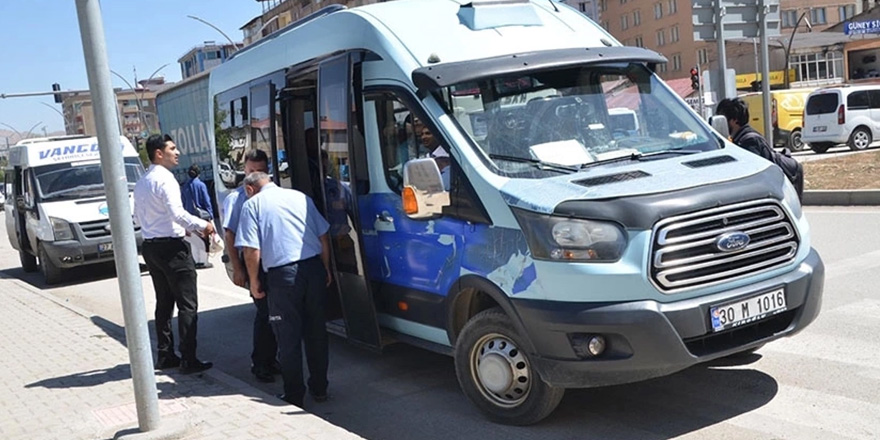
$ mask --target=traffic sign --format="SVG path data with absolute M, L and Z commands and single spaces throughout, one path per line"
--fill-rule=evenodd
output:
M 758 2 L 754 0 L 693 0 L 694 41 L 715 41 L 717 32 L 715 2 L 721 1 L 721 17 L 723 25 L 722 39 L 741 38 L 756 38 L 760 35 L 759 12 Z M 780 21 L 779 0 L 764 0 L 767 8 L 767 36 L 780 36 Z

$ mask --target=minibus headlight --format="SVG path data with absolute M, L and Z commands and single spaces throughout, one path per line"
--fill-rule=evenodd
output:
M 796 190 L 792 183 L 786 178 L 784 180 L 783 189 L 784 201 L 789 207 L 795 219 L 801 218 L 802 214 L 802 206 Z
M 528 241 L 533 258 L 560 261 L 584 261 L 605 262 L 616 261 L 620 259 L 626 245 L 626 237 L 622 226 L 612 222 L 569 218 L 535 213 L 517 209 L 513 209 Z
M 49 217 L 53 229 L 55 241 L 70 240 L 74 239 L 74 235 L 71 226 L 67 221 L 57 218 Z

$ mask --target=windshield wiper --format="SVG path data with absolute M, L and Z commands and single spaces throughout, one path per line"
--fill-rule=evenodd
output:
M 655 157 L 669 154 L 674 155 L 687 155 L 703 152 L 698 150 L 672 149 L 667 149 L 646 153 L 636 152 L 624 155 L 582 164 L 579 169 L 587 168 L 602 164 L 627 161 L 639 161 Z
M 535 159 L 516 156 L 512 156 L 495 154 L 489 154 L 489 158 L 515 162 L 533 164 L 537 169 L 560 172 L 571 173 L 577 172 L 579 169 L 575 167 L 571 167 L 563 165 L 546 162 Z
M 83 185 L 65 189 L 47 194 L 43 195 L 43 198 L 53 198 L 61 196 L 66 194 L 73 193 L 77 193 L 90 192 L 95 191 L 104 187 L 104 184 L 91 184 L 89 185 Z

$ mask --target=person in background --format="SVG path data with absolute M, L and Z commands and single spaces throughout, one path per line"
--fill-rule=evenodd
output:
M 245 187 L 249 197 L 242 210 L 235 246 L 242 247 L 249 277 L 251 294 L 256 298 L 268 297 L 271 323 L 277 339 L 285 392 L 278 398 L 302 408 L 306 389 L 303 379 L 302 354 L 304 345 L 309 372 L 308 390 L 315 402 L 327 401 L 329 350 L 325 322 L 328 287 L 331 283 L 330 260 L 329 224 L 320 214 L 311 198 L 296 190 L 280 188 L 271 182 L 267 174 L 256 172 L 245 177 Z M 260 267 L 267 272 L 268 291 L 264 288 L 259 276 Z
M 276 359 L 277 355 L 277 345 L 275 336 L 269 322 L 269 311 L 268 302 L 265 297 L 259 299 L 252 296 L 253 302 L 256 308 L 253 325 L 253 343 L 251 372 L 259 382 L 270 383 L 275 381 L 274 374 L 279 372 Z M 244 184 L 226 196 L 224 203 L 222 225 L 224 232 L 225 249 L 233 270 L 233 283 L 240 287 L 248 288 L 247 277 L 247 272 L 241 251 L 235 244 L 242 208 L 247 199 Z M 267 173 L 269 168 L 269 162 L 268 155 L 262 150 L 254 149 L 245 154 L 244 172 L 246 176 L 254 172 Z M 266 273 L 261 270 L 260 276 L 264 278 Z
M 189 213 L 209 222 L 213 220 L 213 209 L 207 187 L 204 182 L 199 179 L 200 169 L 199 165 L 193 164 L 188 170 L 189 179 L 182 185 L 181 192 L 183 206 Z M 205 237 L 201 237 L 196 234 L 187 234 L 186 239 L 191 245 L 193 257 L 196 269 L 209 268 L 214 267 L 208 260 L 209 240 Z
M 748 122 L 750 117 L 748 106 L 741 98 L 727 99 L 727 98 L 718 103 L 715 114 L 725 116 L 733 143 L 740 147 L 776 164 L 791 182 L 801 200 L 803 195 L 804 177 L 803 166 L 788 154 L 780 153 L 773 149 L 764 137 L 750 126 Z
M 155 323 L 158 352 L 155 369 L 180 368 L 181 373 L 188 374 L 203 371 L 212 367 L 213 363 L 200 361 L 196 355 L 196 347 L 198 312 L 197 277 L 189 243 L 184 240 L 186 232 L 197 233 L 204 237 L 208 237 L 215 232 L 213 224 L 190 214 L 183 208 L 179 185 L 170 170 L 177 166 L 180 153 L 170 136 L 154 135 L 146 140 L 146 151 L 152 164 L 135 185 L 133 193 L 135 218 L 140 225 L 143 238 L 142 254 L 153 282 L 156 296 Z M 171 324 L 175 303 L 178 308 L 179 347 L 180 357 L 175 354 Z

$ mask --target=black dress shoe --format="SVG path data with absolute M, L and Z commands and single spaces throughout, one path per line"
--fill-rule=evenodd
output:
M 212 362 L 203 362 L 198 360 L 194 360 L 190 361 L 182 360 L 180 363 L 180 372 L 183 374 L 191 374 L 201 372 L 206 370 L 212 368 L 213 364 Z
M 179 367 L 181 363 L 181 359 L 175 356 L 173 357 L 160 357 L 155 365 L 155 370 L 161 370 L 175 368 Z
M 302 408 L 303 406 L 303 402 L 301 401 L 297 401 L 291 398 L 288 398 L 287 395 L 282 393 L 283 394 L 276 394 L 275 397 L 288 403 L 299 407 Z
M 275 379 L 268 368 L 264 367 L 252 366 L 251 371 L 252 373 L 259 382 L 267 383 L 271 383 L 275 382 Z

